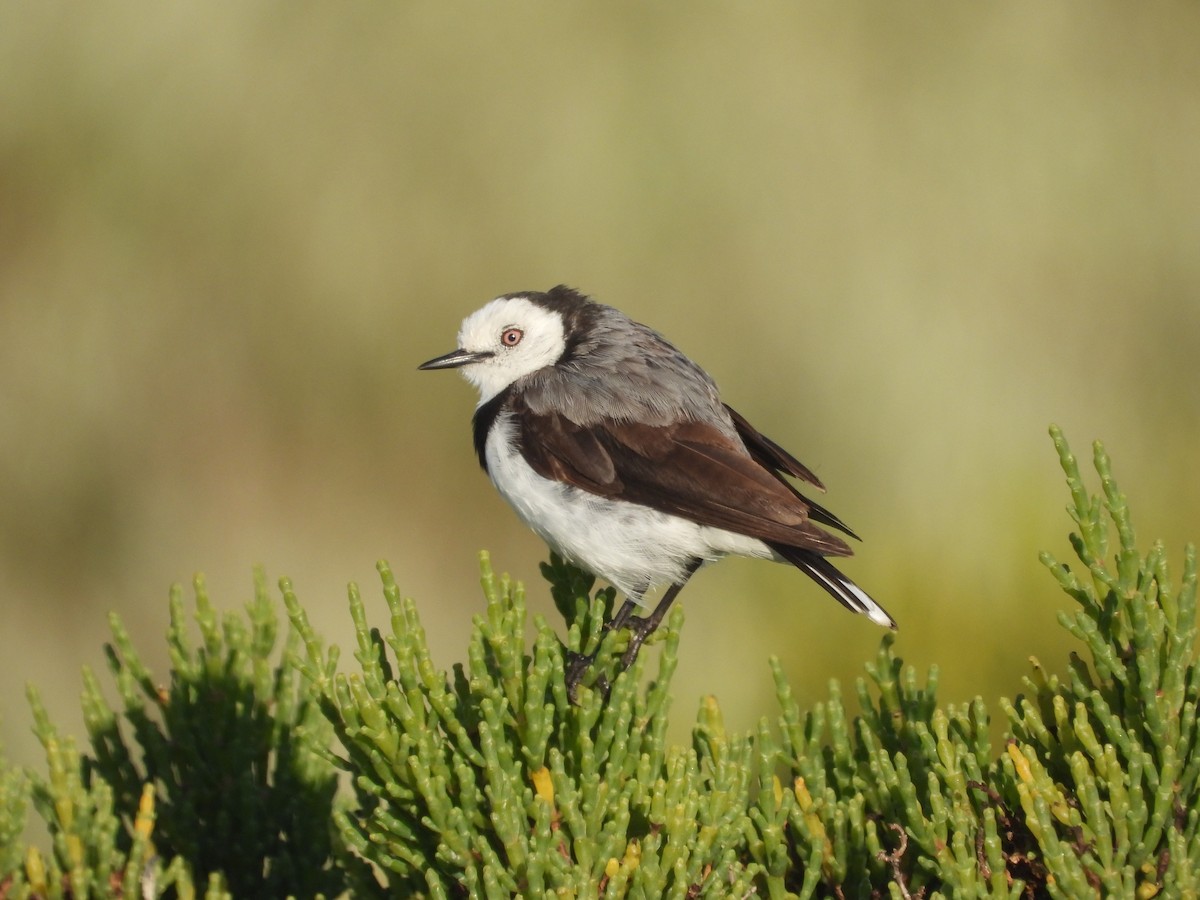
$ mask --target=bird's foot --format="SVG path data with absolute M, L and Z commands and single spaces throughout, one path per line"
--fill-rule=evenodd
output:
M 585 676 L 595 663 L 599 649 L 590 654 L 576 653 L 569 650 L 565 651 L 566 663 L 565 680 L 568 698 L 572 704 L 579 705 L 578 690 Z M 611 688 L 608 679 L 601 673 L 591 685 L 592 689 L 600 691 L 606 700 Z
M 609 630 L 607 627 L 599 645 L 591 654 L 577 653 L 569 650 L 565 651 L 566 664 L 565 679 L 569 701 L 578 706 L 578 689 L 588 671 L 593 668 L 602 649 Z M 630 617 L 623 626 L 629 630 L 629 640 L 613 674 L 613 680 L 633 665 L 643 644 L 654 631 L 658 623 L 649 618 Z M 605 673 L 599 673 L 590 687 L 600 692 L 603 698 L 607 700 L 613 684 Z
M 627 625 L 630 632 L 630 636 L 628 645 L 620 660 L 620 672 L 624 672 L 632 666 L 636 659 L 644 642 L 655 630 L 658 623 L 650 618 L 635 618 L 630 619 Z

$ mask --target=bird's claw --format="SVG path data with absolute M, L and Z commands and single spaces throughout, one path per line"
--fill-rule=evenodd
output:
M 588 672 L 594 662 L 594 656 L 574 655 L 567 668 L 566 677 L 566 684 L 568 699 L 572 705 L 580 705 L 578 690 L 582 683 L 584 675 Z M 589 687 L 599 693 L 603 699 L 607 700 L 611 690 L 611 685 L 606 675 L 600 673 Z
M 594 665 L 601 648 L 597 648 L 592 654 L 586 654 L 565 650 L 566 661 L 565 680 L 569 701 L 578 706 L 578 690 L 586 674 Z M 629 669 L 635 662 L 643 644 L 654 630 L 655 623 L 635 618 L 624 625 L 629 631 L 629 642 L 619 661 L 614 678 Z M 606 701 L 611 691 L 612 684 L 605 674 L 599 673 L 591 685 Z

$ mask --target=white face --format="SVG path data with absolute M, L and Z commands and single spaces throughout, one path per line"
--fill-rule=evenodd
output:
M 522 297 L 495 299 L 463 320 L 458 336 L 458 349 L 478 353 L 490 353 L 488 357 L 462 366 L 462 374 L 480 391 L 480 404 L 484 403 L 521 377 L 553 364 L 561 358 L 566 346 L 562 318 Z

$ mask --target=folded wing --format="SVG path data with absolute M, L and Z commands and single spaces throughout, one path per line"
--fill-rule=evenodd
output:
M 740 440 L 711 424 L 688 420 L 660 426 L 607 420 L 584 427 L 555 412 L 534 413 L 517 400 L 512 411 L 521 418 L 521 451 L 534 470 L 544 477 L 563 482 L 604 497 L 624 500 L 786 547 L 802 548 L 820 555 L 843 556 L 852 553 L 846 542 L 817 526 L 817 521 L 850 532 L 835 516 L 800 495 L 779 473 L 800 477 L 819 487 L 820 483 L 809 470 L 730 410 Z

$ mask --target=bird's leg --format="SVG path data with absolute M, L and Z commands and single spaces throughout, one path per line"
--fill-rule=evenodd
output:
M 645 640 L 656 630 L 680 591 L 702 563 L 702 559 L 693 559 L 686 565 L 682 578 L 668 588 L 651 614 L 645 617 L 637 617 L 632 614 L 638 605 L 631 599 L 627 599 L 612 619 L 603 626 L 596 650 L 591 655 L 573 654 L 565 674 L 566 685 L 569 697 L 574 703 L 578 686 L 583 676 L 595 661 L 606 636 L 611 632 L 626 626 L 631 632 L 628 646 L 621 658 L 618 674 L 628 669 L 636 659 Z M 611 686 L 606 676 L 602 675 L 596 679 L 595 689 L 607 696 Z
M 643 643 L 657 628 L 681 590 L 702 563 L 701 559 L 693 559 L 686 567 L 681 579 L 669 587 L 651 614 L 641 618 L 633 618 L 628 622 L 631 633 L 629 644 L 621 659 L 621 671 L 628 669 L 636 659 Z
M 608 634 L 613 631 L 622 628 L 631 617 L 637 605 L 632 599 L 626 599 L 613 618 L 603 625 L 594 651 L 590 654 L 571 654 L 565 675 L 566 686 L 571 700 L 575 700 L 578 686 L 584 675 L 593 664 Z M 609 687 L 607 680 L 602 677 L 597 681 L 597 688 L 607 695 Z

